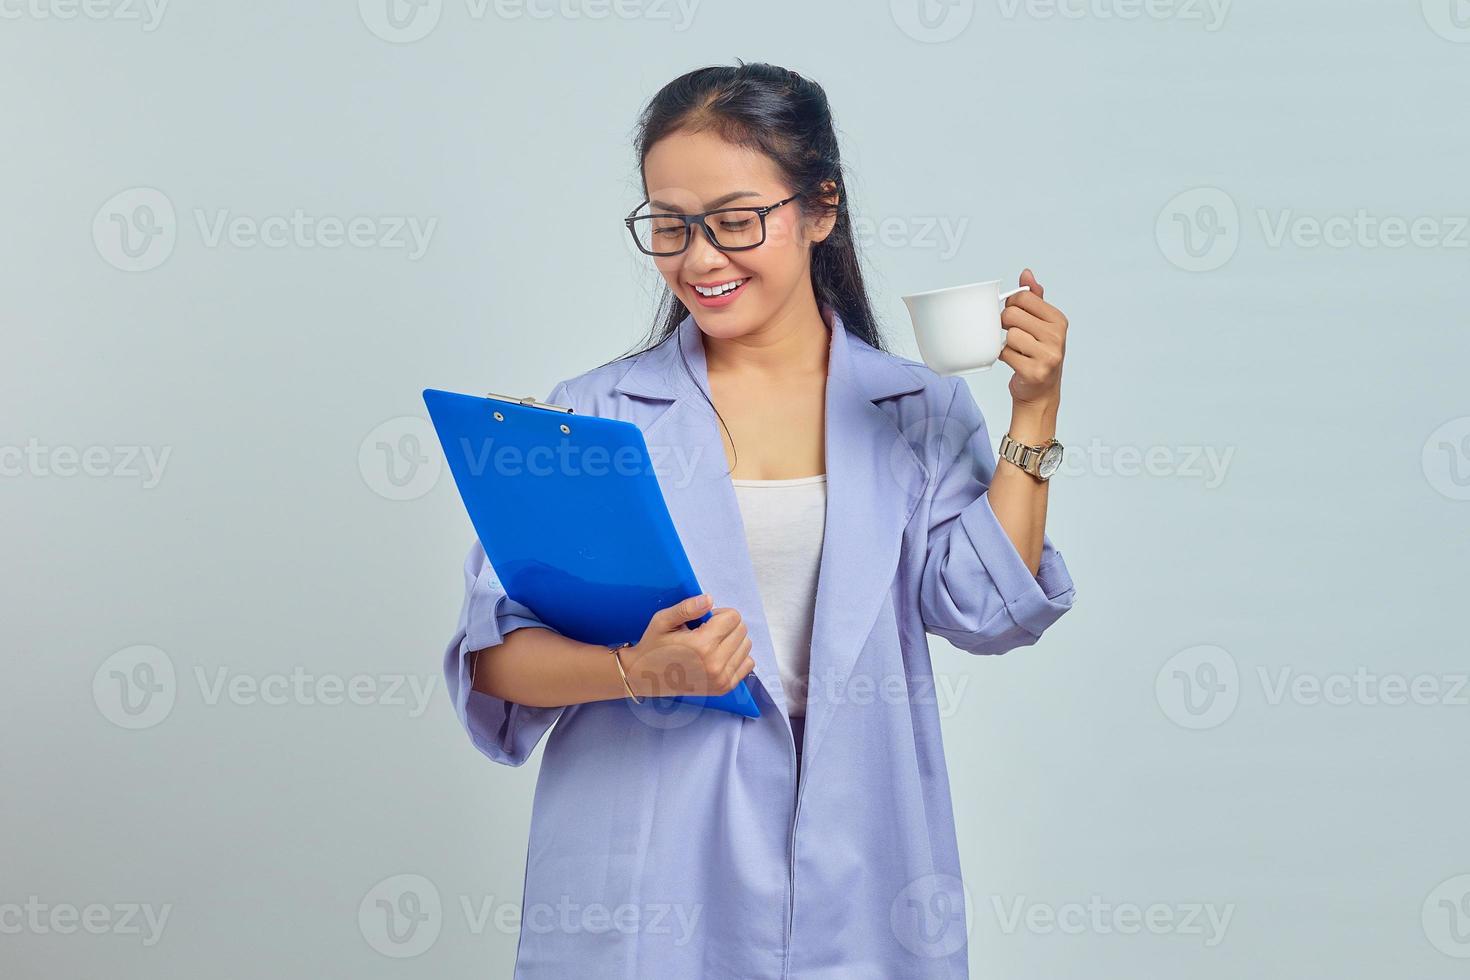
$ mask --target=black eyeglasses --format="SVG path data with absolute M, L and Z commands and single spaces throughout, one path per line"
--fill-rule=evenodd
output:
M 797 194 L 767 206 L 721 208 L 698 214 L 661 213 L 638 215 L 638 211 L 649 203 L 646 199 L 624 218 L 624 222 L 638 247 L 645 254 L 662 257 L 676 255 L 686 250 L 692 239 L 692 227 L 697 224 L 714 247 L 727 252 L 753 249 L 763 244 L 766 238 L 766 216 L 775 209 L 798 198 Z

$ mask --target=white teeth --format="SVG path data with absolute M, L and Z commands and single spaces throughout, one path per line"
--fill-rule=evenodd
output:
M 700 294 L 707 297 L 715 297 L 731 291 L 738 287 L 747 280 L 741 279 L 722 284 L 719 286 L 709 288 L 700 286 L 694 286 L 695 290 Z

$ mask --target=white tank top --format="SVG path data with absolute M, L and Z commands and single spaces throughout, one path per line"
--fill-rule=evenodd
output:
M 826 505 L 826 474 L 814 476 L 773 480 L 732 479 L 744 523 L 747 543 L 777 660 L 790 715 L 805 717 L 815 600 L 824 533 Z

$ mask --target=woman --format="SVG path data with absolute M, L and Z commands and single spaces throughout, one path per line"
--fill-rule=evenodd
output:
M 965 915 L 956 840 L 926 632 L 976 655 L 1029 645 L 1073 603 L 1071 576 L 1045 533 L 1047 482 L 993 454 L 986 425 L 965 382 L 882 350 L 859 270 L 832 118 L 823 89 L 793 72 L 760 63 L 694 70 L 661 89 L 642 115 L 637 149 L 647 198 L 627 224 L 669 287 L 657 344 L 557 384 L 547 400 L 584 414 L 632 420 L 644 431 L 673 520 L 706 593 L 657 614 L 639 643 L 615 652 L 562 637 L 505 594 L 477 542 L 465 565 L 467 600 L 444 661 L 450 692 L 474 744 L 493 761 L 518 767 L 551 726 L 537 783 L 515 976 L 541 978 L 950 978 L 967 976 Z M 1028 269 L 1004 313 L 1013 403 L 1009 436 L 1034 447 L 1054 436 L 1066 323 Z M 647 696 L 726 693 L 744 678 L 763 712 L 758 720 Z M 713 616 L 695 631 L 681 625 L 713 608 Z

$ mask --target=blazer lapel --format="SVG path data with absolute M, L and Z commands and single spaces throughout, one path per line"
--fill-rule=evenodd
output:
M 814 618 L 804 755 L 811 759 L 894 578 L 903 532 L 923 493 L 929 475 L 892 418 L 877 402 L 924 388 L 925 380 L 893 357 L 875 349 L 849 333 L 832 312 L 825 408 L 827 508 Z M 785 718 L 787 705 L 716 417 L 712 410 L 702 335 L 692 315 L 687 315 L 669 341 L 637 356 L 614 390 L 664 406 L 639 419 L 666 502 L 702 588 L 714 597 L 716 604 L 740 609 L 753 641 L 754 676 Z

